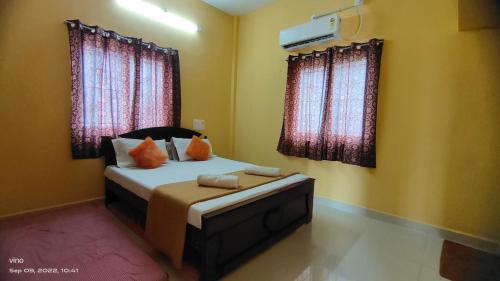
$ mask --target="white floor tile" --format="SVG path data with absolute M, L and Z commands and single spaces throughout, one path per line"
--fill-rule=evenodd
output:
M 427 244 L 428 235 L 424 232 L 411 229 L 376 220 L 373 220 L 368 231 L 365 235 L 371 239 L 372 243 L 378 247 L 380 254 L 395 258 L 399 258 L 417 263 L 421 263 L 423 260 L 425 248 Z
M 447 281 L 448 279 L 441 277 L 438 271 L 425 267 L 423 267 L 421 272 L 419 281 Z
M 418 277 L 421 265 L 408 259 L 403 259 L 398 256 L 391 254 L 389 249 L 376 243 L 374 238 L 366 234 L 343 259 L 337 269 L 338 274 L 350 280 L 357 281 L 385 281 L 389 280 L 414 281 L 418 281 Z
M 424 266 L 434 270 L 439 270 L 439 267 L 442 247 L 443 243 L 443 239 L 430 235 L 428 237 L 428 241 L 424 253 L 424 257 L 423 264 Z

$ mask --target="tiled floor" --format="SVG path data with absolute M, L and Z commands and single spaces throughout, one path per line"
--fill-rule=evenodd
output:
M 430 281 L 447 280 L 439 276 L 439 260 L 441 251 L 442 239 L 432 237 L 425 233 L 361 216 L 343 212 L 320 204 L 315 204 L 314 218 L 312 223 L 301 228 L 263 253 L 248 262 L 221 280 L 228 281 L 251 281 L 255 280 L 272 281 L 373 281 Z M 189 268 L 182 271 L 175 271 L 165 260 L 163 256 L 154 257 L 169 273 L 171 281 L 194 280 L 193 273 Z

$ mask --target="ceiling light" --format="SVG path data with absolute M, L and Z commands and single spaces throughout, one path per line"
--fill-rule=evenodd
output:
M 171 12 L 162 9 L 162 8 L 141 0 L 116 0 L 117 4 L 126 9 L 167 25 L 190 33 L 194 33 L 199 31 L 199 27 L 194 23 Z

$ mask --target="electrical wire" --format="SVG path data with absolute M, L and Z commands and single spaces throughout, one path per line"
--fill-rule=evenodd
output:
M 356 32 L 352 35 L 346 38 L 347 37 L 342 36 L 342 35 L 339 31 L 339 36 L 341 40 L 349 41 L 356 38 L 359 34 L 362 28 L 363 24 L 363 17 L 359 9 L 359 6 L 356 6 L 356 11 L 358 15 L 358 26 Z

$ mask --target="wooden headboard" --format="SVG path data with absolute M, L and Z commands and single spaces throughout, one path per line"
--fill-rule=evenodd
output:
M 192 138 L 193 135 L 200 136 L 202 134 L 189 129 L 177 127 L 155 127 L 153 128 L 146 128 L 134 131 L 119 135 L 119 137 L 125 138 L 138 139 L 144 139 L 148 136 L 155 140 L 165 139 L 166 141 L 170 141 L 171 137 L 184 138 Z M 103 136 L 101 144 L 101 154 L 105 157 L 105 166 L 112 165 L 116 165 L 116 157 L 114 149 L 111 140 L 114 138 L 107 136 Z

